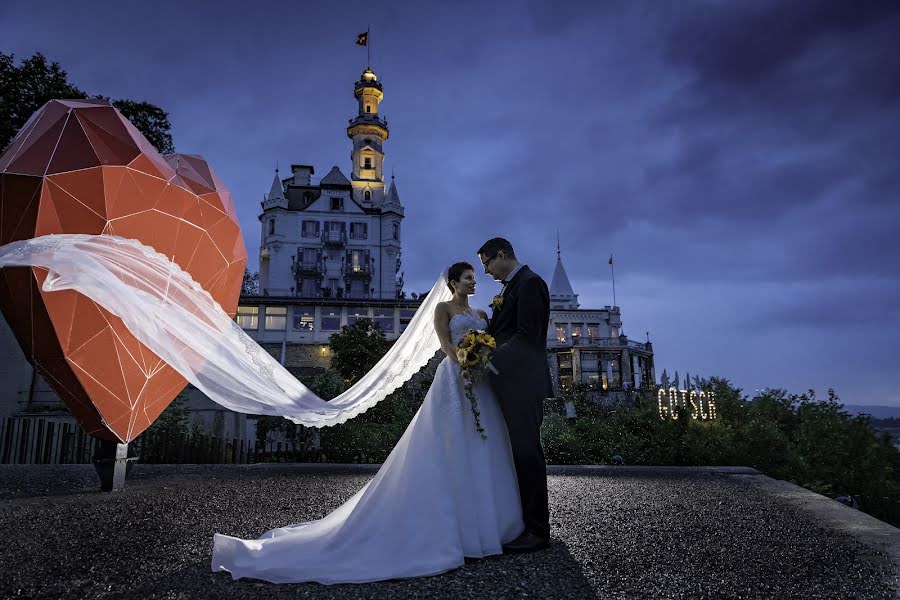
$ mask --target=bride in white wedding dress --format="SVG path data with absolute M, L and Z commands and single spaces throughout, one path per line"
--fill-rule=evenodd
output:
M 468 297 L 475 289 L 474 269 L 467 263 L 456 263 L 447 273 L 453 297 L 435 308 L 435 328 L 447 357 L 441 362 L 423 404 L 375 477 L 350 499 L 321 520 L 273 529 L 256 540 L 243 540 L 216 533 L 211 568 L 230 572 L 234 578 L 251 577 L 277 583 L 315 581 L 322 583 L 363 582 L 437 574 L 463 565 L 465 557 L 481 557 L 502 553 L 502 546 L 523 532 L 521 506 L 506 425 L 489 384 L 485 381 L 475 386 L 486 440 L 477 431 L 455 356 L 455 343 L 469 330 L 487 328 L 486 314 L 468 307 Z
M 467 263 L 458 263 L 435 283 L 406 330 L 377 365 L 342 395 L 327 402 L 315 395 L 254 342 L 198 283 L 174 261 L 138 241 L 113 235 L 53 234 L 0 246 L 0 268 L 23 267 L 47 269 L 41 294 L 73 289 L 123 321 L 132 335 L 218 404 L 238 412 L 281 416 L 306 426 L 319 427 L 340 424 L 377 404 L 427 363 L 439 347 L 448 355 L 440 364 L 422 406 L 376 476 L 344 504 L 321 520 L 273 529 L 255 541 L 215 535 L 212 569 L 229 571 L 234 578 L 251 577 L 276 582 L 362 582 L 436 574 L 462 565 L 465 557 L 481 557 L 502 552 L 502 545 L 523 532 L 522 510 L 506 424 L 489 382 L 475 386 L 486 440 L 477 432 L 455 355 L 455 344 L 467 331 L 487 327 L 486 314 L 469 308 L 468 297 L 475 289 L 474 269 Z
M 217 533 L 211 562 L 214 571 L 229 571 L 234 578 L 251 577 L 277 583 L 316 581 L 323 583 L 359 582 L 437 574 L 461 566 L 465 557 L 480 557 L 502 553 L 502 545 L 523 532 L 522 512 L 505 421 L 487 381 L 475 386 L 486 440 L 477 432 L 455 354 L 456 343 L 468 330 L 487 328 L 486 314 L 469 308 L 467 296 L 475 292 L 474 268 L 469 263 L 458 263 L 449 269 L 447 279 L 454 297 L 435 308 L 435 326 L 446 356 L 438 367 L 423 404 L 375 477 L 341 506 L 320 520 L 272 529 L 256 540 L 242 540 Z

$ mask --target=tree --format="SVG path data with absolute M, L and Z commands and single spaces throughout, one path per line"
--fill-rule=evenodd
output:
M 369 371 L 384 356 L 391 344 L 386 339 L 381 329 L 375 325 L 371 318 L 362 318 L 351 325 L 342 327 L 340 331 L 329 337 L 329 345 L 332 352 L 331 368 L 338 372 L 348 383 L 353 384 Z
M 50 62 L 39 52 L 15 65 L 14 55 L 0 53 L 0 148 L 5 149 L 30 116 L 48 101 L 54 99 L 86 99 L 89 95 L 69 81 L 66 71 L 56 62 Z M 120 99 L 111 101 L 156 148 L 162 154 L 174 152 L 168 115 L 164 110 L 148 102 Z M 94 98 L 109 99 L 95 94 Z
M 243 277 L 243 281 L 241 291 L 241 295 L 259 295 L 259 273 L 255 272 L 251 273 L 248 269 L 245 268 L 245 272 Z
M 111 101 L 112 103 L 145 137 L 161 154 L 170 154 L 175 152 L 172 137 L 170 133 L 170 124 L 167 112 L 156 106 L 146 101 L 135 101 L 124 99 Z

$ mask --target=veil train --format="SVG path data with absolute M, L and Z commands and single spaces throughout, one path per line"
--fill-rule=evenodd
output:
M 295 379 L 281 364 L 252 340 L 190 275 L 165 256 L 137 241 L 112 235 L 55 234 L 14 242 L 0 247 L 0 267 L 38 267 L 49 272 L 42 289 L 47 292 L 70 289 L 84 295 L 121 319 L 133 335 L 216 403 L 237 412 L 285 417 L 301 425 L 318 427 L 336 425 L 362 413 L 393 392 L 428 362 L 440 347 L 432 322 L 434 306 L 450 297 L 444 274 L 440 276 L 402 335 L 379 362 L 352 387 L 331 401 L 324 401 Z

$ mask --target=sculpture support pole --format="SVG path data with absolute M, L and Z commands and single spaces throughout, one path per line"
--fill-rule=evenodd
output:
M 96 447 L 92 461 L 101 481 L 101 491 L 110 492 L 123 491 L 125 484 L 125 480 L 129 462 L 135 460 L 135 457 L 128 458 L 128 443 L 124 444 L 105 440 L 100 440 Z

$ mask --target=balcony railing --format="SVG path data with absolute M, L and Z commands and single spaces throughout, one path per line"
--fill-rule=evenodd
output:
M 549 341 L 550 347 L 567 347 L 571 346 L 586 347 L 619 347 L 626 346 L 626 338 L 616 337 L 602 337 L 578 336 L 572 335 L 561 339 L 556 337 Z M 642 343 L 627 340 L 627 347 L 644 350 L 646 349 L 646 345 Z
M 346 278 L 355 278 L 370 279 L 374 272 L 374 268 L 372 264 L 364 263 L 365 264 L 353 265 L 344 265 L 342 268 L 342 275 Z
M 347 233 L 344 231 L 325 231 L 322 235 L 322 243 L 328 246 L 342 246 L 347 244 Z
M 322 275 L 325 271 L 324 259 L 319 261 L 306 262 L 300 261 L 295 262 L 292 266 L 293 273 L 296 275 L 303 275 L 307 276 L 312 275 Z
M 353 118 L 349 119 L 349 124 L 351 127 L 358 124 L 375 124 L 380 125 L 386 128 L 388 125 L 387 119 L 378 116 L 374 114 L 369 113 L 367 114 L 363 114 Z

